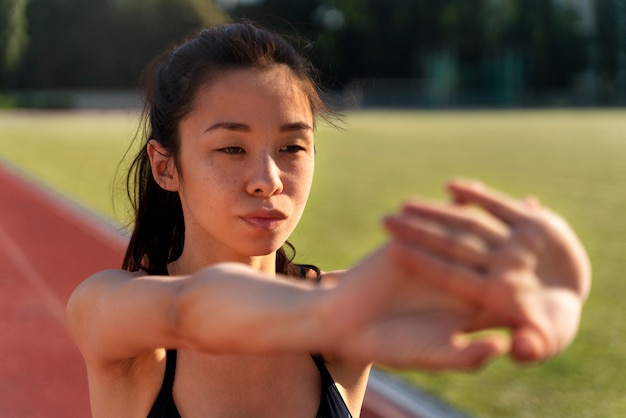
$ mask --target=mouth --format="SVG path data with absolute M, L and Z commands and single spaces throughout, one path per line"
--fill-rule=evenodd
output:
M 255 229 L 261 231 L 271 231 L 276 229 L 281 223 L 287 219 L 287 215 L 279 211 L 275 211 L 261 211 L 247 214 L 241 217 L 242 220 Z

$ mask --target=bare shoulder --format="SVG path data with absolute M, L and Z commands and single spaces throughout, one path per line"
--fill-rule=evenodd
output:
M 67 304 L 66 311 L 68 322 L 71 330 L 75 337 L 81 330 L 81 325 L 91 310 L 98 307 L 98 300 L 102 297 L 109 291 L 120 285 L 143 275 L 141 272 L 131 272 L 124 270 L 116 270 L 112 269 L 98 272 L 94 274 L 79 284 L 70 297 Z
M 354 416 L 358 416 L 358 411 L 361 411 L 362 405 L 366 390 L 370 371 L 372 364 L 352 361 L 349 359 L 342 359 L 330 356 L 328 358 L 324 357 L 326 366 L 346 404 Z
M 323 354 L 326 366 L 336 384 L 338 389 L 350 410 L 355 414 L 361 410 L 363 400 L 367 385 L 369 374 L 372 364 L 354 360 L 349 358 L 342 358 L 327 354 Z M 336 271 L 322 272 L 320 282 L 323 286 L 334 287 L 338 285 L 345 270 L 334 270 Z
M 79 284 L 72 294 L 68 303 L 68 307 L 73 307 L 73 305 L 84 298 L 92 297 L 109 288 L 141 276 L 146 274 L 142 272 L 134 272 L 118 269 L 111 269 L 97 272 Z
M 67 309 L 67 318 L 71 333 L 84 358 L 90 377 L 90 390 L 92 401 L 92 412 L 95 416 L 131 416 L 146 415 L 145 411 L 156 395 L 164 368 L 164 349 L 146 347 L 142 348 L 128 336 L 142 324 L 135 323 L 128 308 L 132 304 L 133 294 L 139 296 L 139 292 L 131 289 L 140 281 L 153 281 L 161 278 L 147 276 L 141 272 L 131 272 L 123 270 L 104 270 L 96 273 L 85 280 L 75 289 L 68 302 Z
M 321 272 L 320 281 L 321 284 L 327 286 L 331 287 L 336 286 L 339 281 L 345 270 L 333 270 L 335 271 L 324 272 L 326 271 Z
M 140 356 L 166 346 L 171 342 L 170 326 L 172 301 L 176 293 L 176 283 L 179 278 L 163 276 L 148 276 L 140 272 L 130 272 L 123 270 L 106 270 L 97 273 L 88 278 L 77 287 L 68 301 L 67 310 L 67 318 L 71 333 L 88 366 L 99 366 L 108 367 Z

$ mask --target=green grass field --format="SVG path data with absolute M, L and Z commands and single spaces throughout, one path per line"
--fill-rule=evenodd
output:
M 476 417 L 626 417 L 626 375 L 621 371 L 626 362 L 626 284 L 622 277 L 626 268 L 626 110 L 550 110 L 542 111 L 396 112 L 379 111 L 351 113 L 346 117 L 345 132 L 322 126 L 317 135 L 316 181 L 304 219 L 293 237 L 301 262 L 314 262 L 324 269 L 349 266 L 385 238 L 378 225 L 380 217 L 411 195 L 444 200 L 442 185 L 452 177 L 477 178 L 520 197 L 532 194 L 568 219 L 587 246 L 594 268 L 594 283 L 577 340 L 562 356 L 536 367 L 518 367 L 503 359 L 474 374 L 403 372 L 408 379 Z M 119 112 L 97 113 L 0 113 L 0 157 L 20 167 L 93 210 L 122 222 L 126 212 L 120 181 L 114 183 L 117 165 L 136 129 L 136 114 Z

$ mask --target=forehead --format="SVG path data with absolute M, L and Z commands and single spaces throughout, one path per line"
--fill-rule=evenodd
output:
M 306 95 L 303 82 L 295 77 L 292 72 L 287 66 L 276 65 L 260 69 L 254 68 L 238 69 L 222 73 L 207 83 L 200 86 L 196 94 L 192 113 L 199 112 L 206 116 L 239 118 L 257 115 L 271 119 L 303 119 L 312 124 L 313 120 L 310 98 Z

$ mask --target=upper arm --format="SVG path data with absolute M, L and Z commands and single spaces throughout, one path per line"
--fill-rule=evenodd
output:
M 238 352 L 317 351 L 325 341 L 323 337 L 329 333 L 327 324 L 322 324 L 327 290 L 305 282 L 267 276 L 237 263 L 224 263 L 210 267 L 192 275 L 179 277 L 163 276 L 144 276 L 121 270 L 103 271 L 89 278 L 75 290 L 68 303 L 67 312 L 71 331 L 86 361 L 104 364 L 133 358 L 156 348 L 187 348 L 210 352 Z
M 182 279 L 167 277 L 145 276 L 121 270 L 107 270 L 95 274 L 82 283 L 73 293 L 67 305 L 67 316 L 71 332 L 86 361 L 113 361 L 133 358 L 151 349 L 170 346 L 177 344 L 177 336 L 172 317 L 172 313 L 177 287 Z

